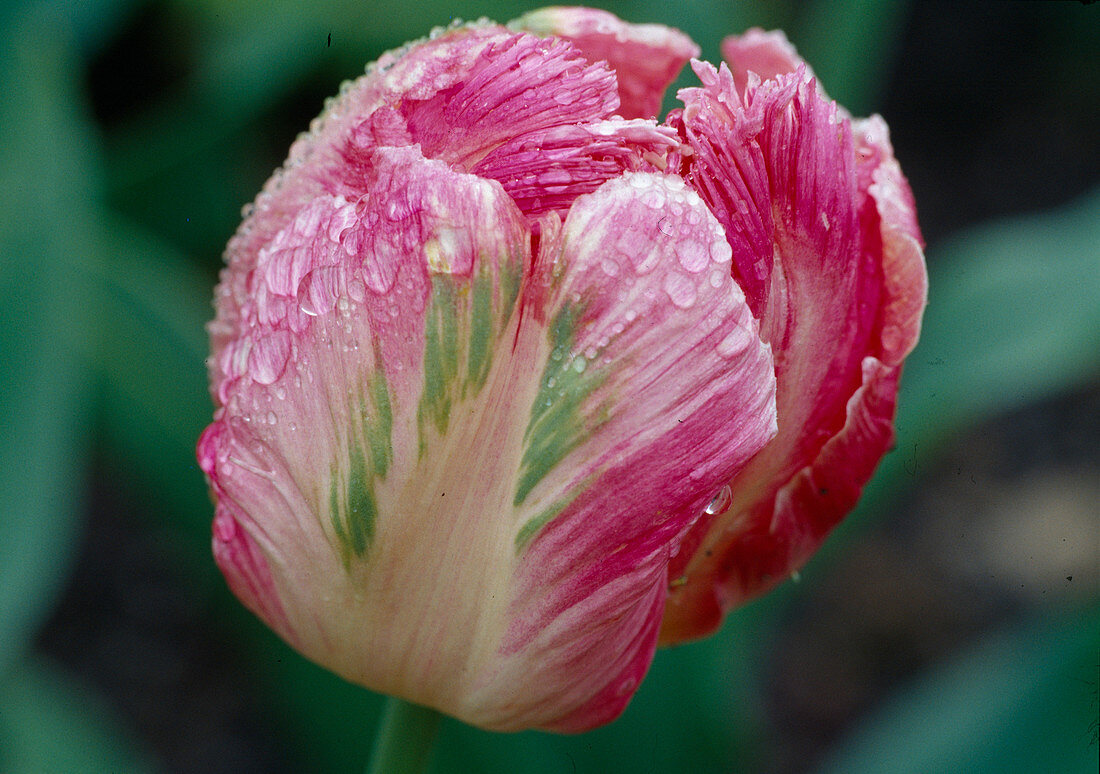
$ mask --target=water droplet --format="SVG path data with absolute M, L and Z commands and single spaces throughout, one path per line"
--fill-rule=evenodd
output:
M 610 277 L 614 277 L 618 276 L 620 269 L 619 264 L 615 261 L 609 258 L 604 258 L 601 262 L 601 267 L 605 274 Z
M 677 243 L 676 252 L 681 266 L 686 270 L 692 273 L 697 273 L 706 267 L 710 259 L 709 252 L 705 245 L 695 240 L 685 240 Z
M 273 426 L 277 424 L 278 420 L 277 415 L 273 411 L 269 411 L 266 418 L 268 424 Z
M 698 292 L 695 283 L 690 279 L 678 273 L 673 272 L 665 276 L 663 286 L 665 291 L 674 305 L 682 309 L 688 309 L 696 302 Z
M 666 202 L 666 198 L 664 192 L 656 188 L 653 188 L 642 194 L 641 199 L 642 203 L 652 209 L 659 210 L 664 209 Z
M 572 366 L 573 371 L 579 374 L 583 372 L 586 368 L 587 362 L 585 358 L 581 356 L 578 356 L 573 359 Z
M 716 349 L 719 356 L 725 359 L 730 359 L 743 351 L 749 343 L 750 339 L 749 331 L 740 326 L 735 326 L 718 344 Z
M 732 493 L 729 485 L 724 485 L 718 493 L 705 508 L 705 512 L 710 515 L 720 515 L 730 508 L 732 500 Z
M 573 182 L 573 178 L 569 171 L 561 168 L 551 168 L 537 175 L 538 183 L 543 186 L 562 185 L 568 185 Z
M 366 297 L 366 288 L 364 282 L 357 276 L 348 279 L 347 286 L 348 294 L 353 301 L 360 304 L 364 302 Z
M 286 331 L 277 331 L 260 338 L 249 352 L 249 363 L 253 380 L 262 385 L 269 385 L 275 382 L 282 374 L 286 367 L 290 353 L 290 334 Z

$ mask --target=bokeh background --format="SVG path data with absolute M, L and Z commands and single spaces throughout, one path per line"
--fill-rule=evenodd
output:
M 488 734 L 445 720 L 432 765 L 435 772 L 1096 772 L 1100 582 L 1100 5 L 1074 2 L 874 2 L 868 0 L 595 2 L 632 21 L 658 21 L 683 28 L 716 60 L 721 36 L 754 25 L 785 28 L 834 97 L 858 114 L 882 113 L 913 186 L 928 244 L 931 293 L 922 342 L 907 364 L 895 451 L 887 457 L 860 507 L 807 567 L 777 592 L 735 613 L 715 638 L 660 652 L 637 697 L 619 722 L 581 737 Z M 192 449 L 211 412 L 204 372 L 206 322 L 222 249 L 249 201 L 329 95 L 382 52 L 459 17 L 508 20 L 533 7 L 521 2 L 197 0 L 93 0 L 48 3 L 7 1 L 0 19 L 0 772 L 341 772 L 361 770 L 369 753 L 382 700 L 311 665 L 281 644 L 230 597 L 209 555 L 211 507 Z

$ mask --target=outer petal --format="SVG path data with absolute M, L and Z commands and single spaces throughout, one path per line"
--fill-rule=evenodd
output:
M 925 296 L 925 274 L 911 196 L 894 160 L 880 119 L 857 124 L 855 138 L 848 119 L 824 98 L 804 68 L 761 82 L 748 77 L 740 95 L 731 72 L 699 65 L 703 89 L 682 91 L 686 106 L 678 121 L 695 154 L 686 160 L 689 176 L 724 223 L 733 249 L 735 269 L 761 322 L 762 333 L 777 355 L 779 436 L 730 483 L 734 497 L 727 512 L 696 523 L 673 570 L 685 579 L 672 592 L 661 638 L 669 642 L 700 636 L 716 628 L 726 610 L 776 584 L 803 563 L 850 507 L 891 442 L 895 392 L 901 361 L 915 343 Z M 785 48 L 773 39 L 767 46 L 748 46 L 755 59 L 734 69 L 753 69 L 769 50 L 782 60 Z
M 635 174 L 610 182 L 575 204 L 559 236 L 547 230 L 539 273 L 551 283 L 549 305 L 540 309 L 537 298 L 527 297 L 527 314 L 546 319 L 553 342 L 531 413 L 517 495 L 537 513 L 518 532 L 523 554 L 504 650 L 515 658 L 502 680 L 526 680 L 544 693 L 538 707 L 573 706 L 573 710 L 549 723 L 532 714 L 521 723 L 577 732 L 611 721 L 624 708 L 652 658 L 666 593 L 667 568 L 683 536 L 727 478 L 725 471 L 738 469 L 774 432 L 772 365 L 744 299 L 728 275 L 729 250 L 718 225 L 697 196 L 676 177 Z M 569 677 L 578 671 L 587 675 L 580 683 Z
M 513 27 L 529 30 L 540 35 L 551 35 L 569 40 L 580 49 L 590 61 L 606 61 L 617 74 L 619 96 L 621 101 L 620 114 L 627 118 L 651 118 L 657 115 L 665 91 L 689 59 L 699 55 L 699 48 L 683 33 L 661 25 L 650 24 L 640 25 L 628 24 L 606 11 L 579 7 L 552 7 L 531 12 L 512 23 Z
M 199 458 L 218 498 L 214 555 L 241 599 L 305 655 L 357 683 L 430 705 L 485 728 L 581 730 L 608 721 L 624 708 L 652 656 L 664 601 L 668 563 L 681 537 L 721 484 L 774 433 L 774 386 L 770 356 L 729 273 L 729 248 L 704 203 L 677 178 L 642 173 L 612 181 L 577 201 L 563 226 L 553 213 L 543 219 L 540 257 L 532 262 L 527 221 L 498 184 L 423 158 L 416 147 L 376 149 L 361 198 L 319 194 L 257 252 L 238 326 L 219 354 L 222 378 L 214 387 L 222 406 L 200 442 Z
M 199 443 L 199 460 L 216 493 L 215 555 L 236 593 L 265 621 L 308 656 L 348 675 L 362 654 L 349 654 L 345 643 L 359 636 L 344 630 L 364 621 L 344 613 L 365 590 L 350 568 L 376 544 L 379 498 L 395 467 L 418 457 L 418 436 L 435 424 L 451 398 L 445 380 L 472 391 L 484 382 L 489 341 L 499 337 L 516 299 L 530 241 L 522 217 L 496 184 L 453 172 L 442 163 L 424 160 L 415 148 L 380 151 L 368 196 L 352 201 L 322 194 L 264 247 L 246 281 L 250 302 L 242 308 L 241 325 L 219 354 L 223 378 L 213 388 L 222 406 Z M 455 340 L 425 346 L 442 294 L 451 296 L 449 329 L 468 331 L 467 340 L 478 343 L 460 361 Z M 424 390 L 425 372 L 435 390 Z

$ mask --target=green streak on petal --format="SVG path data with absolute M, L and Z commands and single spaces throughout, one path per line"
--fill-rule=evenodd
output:
M 375 476 L 385 478 L 392 456 L 392 409 L 389 398 L 388 387 L 384 372 L 380 370 L 370 380 L 368 386 L 374 410 L 373 414 L 367 410 L 365 402 L 361 401 L 361 410 L 364 426 L 364 433 L 371 452 L 371 460 Z
M 342 559 L 345 569 L 350 569 L 352 559 L 362 557 L 369 547 L 374 535 L 377 508 L 373 488 L 373 476 L 361 446 L 353 440 L 349 444 L 348 471 L 346 483 L 345 497 L 340 497 L 340 476 L 338 470 L 334 470 L 330 487 L 330 514 L 335 536 L 340 545 Z
M 566 498 L 557 501 L 525 523 L 517 534 L 515 540 L 515 548 L 518 555 L 538 532 L 548 523 L 561 513 L 571 502 L 573 498 Z
M 334 532 L 341 549 L 341 555 L 345 569 L 350 569 L 352 559 L 362 557 L 369 547 L 374 535 L 377 506 L 373 489 L 373 475 L 367 464 L 367 459 L 360 445 L 353 440 L 349 444 L 348 471 L 344 498 L 340 497 L 341 483 L 338 468 L 334 472 L 330 489 L 330 514 Z
M 392 408 L 384 372 L 380 368 L 368 378 L 366 392 L 360 395 L 359 408 L 362 436 L 352 433 L 348 441 L 347 471 L 346 480 L 342 477 L 340 463 L 334 465 L 331 479 L 329 500 L 330 516 L 334 534 L 339 544 L 345 569 L 350 569 L 352 559 L 364 556 L 373 539 L 378 511 L 374 490 L 374 481 L 385 478 L 392 460 Z
M 514 311 L 522 282 L 523 272 L 521 262 L 504 260 L 500 266 L 498 280 L 499 284 L 501 304 L 500 309 L 500 324 L 502 332 L 505 328 Z
M 582 357 L 572 355 L 577 323 L 581 315 L 580 307 L 566 305 L 557 313 L 547 334 L 552 348 L 541 378 L 539 391 L 533 402 L 530 420 L 524 436 L 525 448 L 513 503 L 517 506 L 522 504 L 535 486 L 571 451 L 583 442 L 592 429 L 606 419 L 606 411 L 588 419 L 591 426 L 587 427 L 582 409 L 587 398 L 604 381 L 605 376 L 588 369 Z
M 350 459 L 347 492 L 347 505 L 345 519 L 347 523 L 349 538 L 346 546 L 357 558 L 364 554 L 374 534 L 374 523 L 377 512 L 372 483 L 372 478 L 367 468 L 365 457 L 361 448 L 354 443 L 349 447 Z
M 347 551 L 348 535 L 344 529 L 339 506 L 340 501 L 339 492 L 339 477 L 335 469 L 331 478 L 329 502 L 330 517 L 336 539 L 340 543 L 345 569 L 350 566 L 350 557 Z
M 467 384 L 475 395 L 483 387 L 488 376 L 491 360 L 490 346 L 493 338 L 492 303 L 493 279 L 485 264 L 473 282 L 470 334 L 467 363 L 468 369 Z
M 446 433 L 451 407 L 451 397 L 449 387 L 457 374 L 457 309 L 455 289 L 449 277 L 435 276 L 432 280 L 433 289 L 431 306 L 425 320 L 424 388 L 419 408 L 419 418 L 422 436 L 424 421 L 430 420 L 440 434 Z
M 423 457 L 427 446 L 426 429 L 432 425 L 440 435 L 446 434 L 455 404 L 459 401 L 477 396 L 487 383 L 493 360 L 494 349 L 514 312 L 522 280 L 523 262 L 505 254 L 495 265 L 482 256 L 472 277 L 439 274 L 432 277 L 432 299 L 425 318 L 424 345 L 424 385 L 418 409 L 419 453 Z M 461 362 L 466 370 L 460 377 Z

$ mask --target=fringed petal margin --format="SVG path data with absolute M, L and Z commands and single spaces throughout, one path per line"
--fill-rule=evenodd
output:
M 729 609 L 772 587 L 800 566 L 852 505 L 892 440 L 894 401 L 901 361 L 915 343 L 927 285 L 911 195 L 894 159 L 880 118 L 855 124 L 826 99 L 783 38 L 759 34 L 746 42 L 724 47 L 728 57 L 747 56 L 732 69 L 746 75 L 738 82 L 730 70 L 697 66 L 704 87 L 681 92 L 687 107 L 673 120 L 695 152 L 684 159 L 688 176 L 719 215 L 733 247 L 735 270 L 740 274 L 776 360 L 779 434 L 730 484 L 733 495 L 728 511 L 696 522 L 671 570 L 685 581 L 672 591 L 661 635 L 662 642 L 675 642 L 711 633 Z M 775 78 L 760 81 L 754 67 Z

